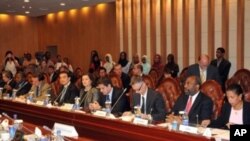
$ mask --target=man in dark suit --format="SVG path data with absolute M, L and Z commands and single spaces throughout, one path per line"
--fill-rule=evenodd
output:
M 51 65 L 49 66 L 48 67 L 48 72 L 50 83 L 52 83 L 56 81 L 58 77 L 58 73 L 55 71 L 55 67 Z
M 3 71 L 2 74 L 2 78 L 4 83 L 1 85 L 3 85 L 3 89 L 2 93 L 5 94 L 9 94 L 9 96 L 12 96 L 12 92 L 13 88 L 15 88 L 16 83 L 13 78 L 13 75 L 11 71 Z
M 114 73 L 120 77 L 122 81 L 123 87 L 124 88 L 130 89 L 130 84 L 129 86 L 130 82 L 130 78 L 126 73 L 122 72 L 122 66 L 120 64 L 116 64 L 114 67 Z
M 188 114 L 190 124 L 191 123 L 199 123 L 206 122 L 211 119 L 213 110 L 213 103 L 211 99 L 207 96 L 200 92 L 200 88 L 201 82 L 199 77 L 195 76 L 190 76 L 186 79 L 184 87 L 185 94 L 181 95 L 177 100 L 173 108 L 172 112 L 174 115 L 178 115 L 180 111 L 184 111 L 187 115 Z
M 26 78 L 24 73 L 22 72 L 17 72 L 16 77 L 15 75 L 15 80 L 17 84 L 16 83 L 15 89 L 17 90 L 16 95 L 17 96 L 19 96 L 27 94 L 30 90 L 32 85 L 27 81 L 24 79 Z
M 217 68 L 211 65 L 209 65 L 209 59 L 208 55 L 207 55 L 204 54 L 199 57 L 199 62 L 196 64 L 194 64 L 188 67 L 187 74 L 187 76 L 190 76 L 194 75 L 200 78 L 202 83 L 203 83 L 208 80 L 214 80 L 218 82 L 219 84 L 223 84 L 221 82 L 220 74 L 219 76 L 218 70 Z
M 131 84 L 133 89 L 137 93 L 133 94 L 132 101 L 133 101 L 132 104 L 133 107 L 138 106 L 142 107 L 141 108 L 141 112 L 142 114 L 140 116 L 145 119 L 149 119 L 151 115 L 152 116 L 152 120 L 155 121 L 164 121 L 165 119 L 166 114 L 165 103 L 161 94 L 158 93 L 152 89 L 147 87 L 146 83 L 144 82 L 142 77 L 140 76 L 133 76 L 131 80 Z
M 61 87 L 60 92 L 58 96 L 55 100 L 59 105 L 62 105 L 64 103 L 69 103 L 73 104 L 75 102 L 75 98 L 79 96 L 79 91 L 76 86 L 72 83 L 71 82 L 71 77 L 70 73 L 66 71 L 62 71 L 61 73 L 60 71 L 59 77 L 60 81 L 59 79 L 61 86 L 62 84 L 62 89 Z
M 112 112 L 115 116 L 119 116 L 125 111 L 129 108 L 129 103 L 128 105 L 127 99 L 122 89 L 116 88 L 112 86 L 111 80 L 107 77 L 102 77 L 104 78 L 100 78 L 97 83 L 101 93 L 102 93 L 100 96 L 99 101 L 94 102 L 89 105 L 90 110 L 99 110 L 103 107 L 105 107 L 105 103 L 106 101 L 110 101 L 111 103 L 111 114 Z M 117 105 L 114 105 L 115 104 Z
M 231 63 L 227 60 L 224 58 L 225 50 L 224 48 L 221 47 L 217 48 L 216 53 L 216 55 L 217 59 L 212 60 L 210 64 L 213 66 L 218 68 L 218 71 L 221 78 L 222 86 L 223 91 L 225 92 L 225 83 L 228 77 L 229 71 L 230 71 Z

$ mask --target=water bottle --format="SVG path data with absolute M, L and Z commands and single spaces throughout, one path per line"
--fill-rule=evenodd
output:
M 80 98 L 78 97 L 76 97 L 75 100 L 74 108 L 72 109 L 76 110 L 79 110 L 80 108 Z
M 55 141 L 64 141 L 63 136 L 61 134 L 61 130 L 57 130 L 56 135 Z
M 105 109 L 108 117 L 110 115 L 111 111 L 111 101 L 107 100 L 105 103 Z
M 178 129 L 178 123 L 176 119 L 174 119 L 172 123 L 172 130 L 177 131 Z
M 17 118 L 17 114 L 14 114 L 13 117 L 14 120 L 18 119 Z
M 187 113 L 185 111 L 182 117 L 182 124 L 184 125 L 188 125 L 189 123 L 189 118 Z
M 13 126 L 15 125 L 10 125 L 9 127 L 9 131 L 11 141 L 15 136 L 16 130 L 17 129 Z
M 12 100 L 15 100 L 17 91 L 17 89 L 14 89 L 12 92 Z

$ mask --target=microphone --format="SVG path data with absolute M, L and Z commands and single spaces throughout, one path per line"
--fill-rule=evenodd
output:
M 58 105 L 58 102 L 56 102 L 62 94 L 63 92 L 62 93 L 63 89 L 62 88 L 62 91 L 60 93 L 53 102 L 53 105 Z
M 196 123 L 198 127 L 199 121 L 199 116 L 200 115 L 196 114 Z
M 82 103 L 83 103 L 87 96 L 87 92 L 84 97 L 82 99 L 79 104 L 80 107 Z
M 126 92 L 127 88 L 125 88 L 119 97 L 116 101 L 111 108 L 110 112 L 112 112 L 112 111 L 117 104 L 118 102 L 124 94 Z
M 14 119 L 7 114 L 8 113 L 3 112 L 2 115 L 11 120 L 12 123 L 14 123 Z M 23 125 L 22 128 L 23 128 L 27 131 L 32 134 L 34 134 L 34 132 L 28 128 Z
M 43 128 L 48 131 L 52 134 L 53 134 L 53 130 L 47 126 L 43 125 Z M 66 137 L 61 135 L 64 140 L 67 141 L 72 141 Z

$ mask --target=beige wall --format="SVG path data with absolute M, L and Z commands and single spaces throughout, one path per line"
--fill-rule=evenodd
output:
M 155 53 L 161 54 L 165 63 L 167 54 L 172 53 L 176 56 L 176 59 L 181 69 L 196 62 L 199 55 L 204 53 L 209 55 L 212 59 L 215 57 L 216 48 L 223 46 L 226 50 L 226 56 L 232 63 L 230 75 L 231 75 L 238 69 L 244 67 L 250 69 L 249 57 L 250 45 L 250 40 L 248 39 L 250 32 L 250 14 L 246 14 L 250 12 L 250 0 L 121 0 L 116 1 L 118 30 L 119 35 L 118 39 L 120 50 L 124 50 L 130 53 L 129 57 L 136 53 L 140 55 L 146 54 L 152 59 Z M 132 53 L 132 49 L 137 49 Z

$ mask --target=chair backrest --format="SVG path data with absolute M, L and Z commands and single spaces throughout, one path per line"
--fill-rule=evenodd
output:
M 148 75 L 152 78 L 155 84 L 157 84 L 159 77 L 157 70 L 153 69 L 151 69 Z
M 214 104 L 213 109 L 213 113 L 214 113 L 212 117 L 214 119 L 215 119 L 219 116 L 221 112 L 221 108 L 224 101 L 224 94 L 223 92 L 220 84 L 214 80 L 209 80 L 205 82 L 201 85 L 201 92 L 203 92 L 203 93 L 211 98 Z
M 147 75 L 143 75 L 142 79 L 143 77 L 143 80 L 149 88 L 155 89 L 155 83 L 151 77 L 152 76 Z
M 187 73 L 188 67 L 185 67 L 181 72 L 178 78 L 177 78 L 180 84 L 181 88 L 181 89 L 184 93 L 184 87 L 185 81 L 187 77 Z
M 250 97 L 249 99 L 247 95 L 248 94 L 250 93 L 250 70 L 246 69 L 241 69 L 237 71 L 236 71 L 234 75 L 229 79 L 228 79 L 226 83 L 226 87 L 227 87 L 232 84 L 236 83 L 240 85 L 241 85 L 242 89 L 243 89 L 244 95 L 246 101 L 250 101 Z
M 123 88 L 122 80 L 121 79 L 118 75 L 114 74 L 110 74 L 109 77 L 111 81 L 112 85 L 118 88 Z
M 172 109 L 177 99 L 181 94 L 182 93 L 181 88 L 177 80 L 173 78 L 166 78 L 166 79 L 162 81 L 162 83 L 158 86 L 157 91 L 161 94 L 162 94 L 163 97 L 165 101 L 167 113 L 168 112 L 172 111 Z
M 230 82 L 233 83 L 237 83 L 241 85 L 244 92 L 246 92 L 250 91 L 250 71 L 246 69 L 241 69 L 237 71 L 236 71 L 234 75 L 233 74 L 232 78 L 229 79 L 232 81 L 229 81 L 228 85 L 227 83 L 227 86 L 230 85 Z

